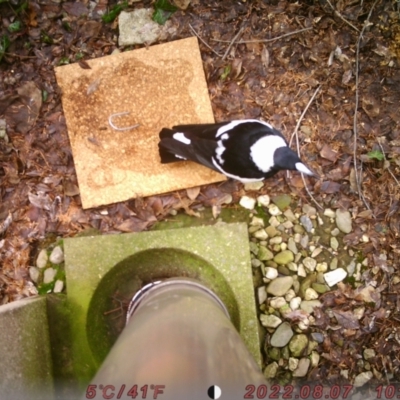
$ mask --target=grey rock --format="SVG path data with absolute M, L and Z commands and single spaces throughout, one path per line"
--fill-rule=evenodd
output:
M 163 27 L 152 20 L 153 9 L 149 8 L 141 8 L 143 9 L 138 9 L 132 12 L 128 12 L 122 11 L 119 16 L 119 41 L 118 39 L 119 46 L 124 46 L 136 44 L 141 44 L 145 43 L 150 44 L 158 40 L 162 34 L 170 28 L 171 22 L 167 21 Z
M 352 223 L 351 216 L 349 211 L 343 211 L 337 208 L 336 213 L 336 224 L 339 230 L 347 234 L 351 232 L 352 230 Z
M 339 246 L 339 243 L 337 239 L 335 238 L 337 237 L 332 236 L 330 239 L 330 245 L 333 250 L 337 250 Z
M 312 334 L 311 332 L 311 337 L 315 342 L 319 343 L 323 343 L 324 339 L 324 335 L 321 333 L 317 332 L 313 332 Z
M 318 300 L 305 300 L 301 302 L 300 307 L 303 311 L 305 311 L 310 314 L 313 313 L 314 308 L 317 307 L 321 307 L 321 302 Z
M 265 286 L 261 286 L 257 288 L 258 297 L 258 301 L 260 305 L 264 303 L 266 301 L 267 297 L 266 289 Z
M 261 189 L 264 186 L 264 182 L 262 181 L 259 181 L 255 182 L 248 182 L 244 184 L 244 187 L 245 191 L 257 191 Z
M 315 216 L 317 214 L 317 210 L 313 207 L 308 204 L 304 204 L 302 208 L 303 213 L 310 217 L 313 216 Z
M 295 242 L 293 238 L 294 237 L 290 237 L 288 241 L 288 248 L 293 254 L 297 254 L 298 252 L 298 250 Z
M 276 330 L 272 336 L 271 339 L 271 346 L 276 347 L 283 347 L 287 345 L 293 336 L 293 332 L 289 323 L 287 322 L 283 322 Z
M 293 278 L 290 276 L 286 276 L 284 277 L 279 277 L 274 280 L 270 282 L 267 288 L 267 293 L 269 293 L 275 296 L 284 296 L 291 287 L 293 283 Z
M 308 248 L 309 239 L 308 235 L 304 235 L 301 237 L 300 244 L 304 249 L 306 249 Z
M 376 356 L 375 350 L 370 348 L 368 348 L 363 351 L 363 353 L 364 359 L 367 360 Z
M 302 357 L 299 361 L 297 369 L 293 372 L 293 377 L 302 377 L 306 376 L 311 362 L 309 358 Z
M 62 248 L 60 246 L 56 246 L 51 253 L 49 258 L 51 263 L 55 264 L 59 264 L 63 262 L 64 260 L 64 256 Z
M 338 265 L 338 258 L 336 257 L 334 257 L 331 261 L 329 266 L 331 270 L 333 270 L 337 269 Z
M 366 372 L 361 373 L 355 377 L 353 385 L 356 387 L 361 387 L 371 380 L 373 376 L 373 374 L 370 370 Z
M 313 225 L 311 220 L 308 215 L 304 215 L 300 217 L 300 222 L 301 224 L 307 232 L 311 232 L 313 229 Z

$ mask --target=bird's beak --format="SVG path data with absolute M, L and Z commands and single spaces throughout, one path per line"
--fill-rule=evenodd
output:
M 317 175 L 314 173 L 302 163 L 300 162 L 299 162 L 295 164 L 295 166 L 296 170 L 307 175 L 313 176 Z

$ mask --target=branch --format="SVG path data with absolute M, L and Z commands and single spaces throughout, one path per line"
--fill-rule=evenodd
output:
M 277 37 L 270 39 L 264 39 L 244 40 L 238 41 L 237 44 L 252 43 L 264 43 L 271 42 L 299 33 L 313 29 L 312 27 L 307 27 L 309 28 L 304 28 L 296 31 L 287 33 L 278 37 Z M 211 38 L 211 40 L 218 42 L 230 43 L 232 41 Z

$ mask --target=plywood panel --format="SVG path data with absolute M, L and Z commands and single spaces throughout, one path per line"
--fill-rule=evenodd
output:
M 161 165 L 158 152 L 158 133 L 162 128 L 180 124 L 214 122 L 197 39 L 192 37 L 177 41 L 113 55 L 88 61 L 91 69 L 83 69 L 77 63 L 56 68 L 57 81 L 62 90 L 62 101 L 78 179 L 83 208 L 89 208 L 122 201 L 139 196 L 147 196 L 224 180 L 223 176 L 195 163 L 186 162 Z M 115 130 L 109 124 L 109 115 L 129 111 L 128 115 L 113 117 L 114 124 L 121 128 L 140 123 L 137 129 L 122 131 Z

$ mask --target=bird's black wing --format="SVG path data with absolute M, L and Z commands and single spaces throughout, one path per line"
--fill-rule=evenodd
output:
M 172 130 L 164 128 L 160 133 L 159 151 L 162 163 L 168 163 L 182 161 L 182 159 L 195 162 L 201 164 L 218 172 L 213 163 L 212 158 L 215 152 L 217 145 L 216 141 L 196 137 L 198 136 L 191 135 L 190 144 L 186 144 L 173 138 L 173 134 L 177 133 L 175 129 Z M 186 138 L 189 138 L 189 133 L 188 135 L 185 130 L 184 134 Z
M 173 126 L 173 130 L 176 132 L 181 132 L 185 134 L 189 139 L 194 139 L 195 137 L 204 139 L 213 140 L 217 140 L 216 136 L 218 129 L 229 123 L 230 122 L 221 122 L 223 123 L 209 124 L 197 124 L 181 125 Z

